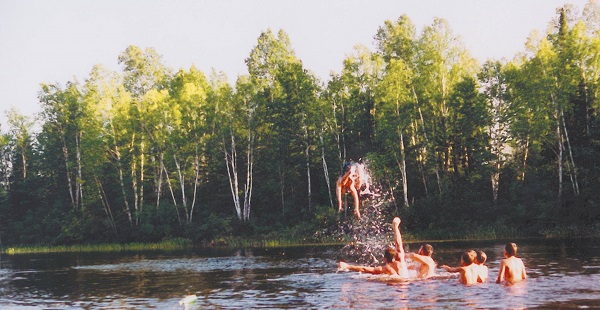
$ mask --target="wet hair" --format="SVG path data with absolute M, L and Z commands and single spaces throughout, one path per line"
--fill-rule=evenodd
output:
M 433 253 L 433 247 L 429 244 L 422 244 L 420 248 L 424 255 L 429 256 L 431 256 Z
M 486 253 L 480 250 L 478 252 L 477 250 L 477 255 L 476 259 L 478 264 L 484 264 L 486 262 L 487 258 L 487 257 Z
M 397 254 L 396 249 L 392 247 L 389 247 L 385 250 L 384 255 L 384 259 L 385 259 L 387 263 L 391 263 L 393 261 Z
M 510 257 L 516 255 L 517 251 L 517 245 L 514 243 L 507 243 L 505 247 L 505 251 L 508 257 Z
M 471 265 L 473 262 L 476 256 L 475 251 L 471 250 L 467 251 L 465 251 L 461 256 L 461 260 L 464 264 L 466 266 Z
M 467 251 L 469 256 L 471 260 L 471 261 L 475 262 L 475 261 L 477 258 L 477 252 L 475 250 L 471 249 Z

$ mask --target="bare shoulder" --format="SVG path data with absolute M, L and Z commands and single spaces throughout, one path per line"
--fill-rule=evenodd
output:
M 424 263 L 428 264 L 429 265 L 434 265 L 436 264 L 432 257 L 431 256 L 423 255 L 419 255 Z
M 514 256 L 510 257 L 512 258 L 506 259 L 509 260 L 511 263 L 516 264 L 520 264 L 518 265 L 524 264 L 522 259 L 518 257 Z

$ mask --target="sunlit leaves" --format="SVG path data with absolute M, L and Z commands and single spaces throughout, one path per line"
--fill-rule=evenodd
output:
M 144 94 L 152 88 L 163 88 L 166 80 L 169 76 L 169 70 L 162 64 L 162 56 L 157 53 L 153 48 L 147 48 L 143 50 L 136 46 L 129 46 L 118 58 L 119 62 L 124 66 L 124 87 L 135 96 L 140 96 Z

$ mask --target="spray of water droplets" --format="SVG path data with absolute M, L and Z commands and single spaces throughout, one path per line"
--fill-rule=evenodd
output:
M 379 265 L 383 258 L 383 252 L 388 246 L 393 245 L 393 238 L 391 225 L 392 215 L 394 207 L 392 201 L 390 191 L 384 191 L 380 185 L 373 181 L 367 169 L 365 168 L 368 180 L 367 187 L 368 192 L 361 195 L 361 219 L 359 220 L 352 212 L 353 205 L 346 206 L 346 209 L 340 214 L 337 221 L 329 224 L 325 230 L 320 232 L 320 234 L 326 234 L 339 240 L 346 240 L 350 239 L 342 249 L 341 255 L 346 260 L 369 265 Z
M 388 195 L 375 196 L 362 200 L 362 216 L 360 220 L 353 216 L 350 221 L 346 235 L 351 237 L 351 241 L 342 249 L 344 256 L 352 260 L 365 264 L 374 265 L 379 264 L 382 258 L 384 249 L 392 244 L 392 240 L 389 210 Z

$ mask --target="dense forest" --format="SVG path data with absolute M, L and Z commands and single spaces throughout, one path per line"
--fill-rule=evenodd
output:
M 41 85 L 38 96 L 42 112 L 34 118 L 10 109 L 7 124 L 1 124 L 0 244 L 59 244 L 152 241 L 181 237 L 204 243 L 226 237 L 311 238 L 334 222 L 355 221 L 350 212 L 338 214 L 334 185 L 345 161 L 364 159 L 379 190 L 389 194 L 385 212 L 391 217 L 400 214 L 409 231 L 421 236 L 458 238 L 478 232 L 493 237 L 509 233 L 521 236 L 580 235 L 600 234 L 600 7 L 591 1 L 581 9 L 568 5 L 558 8 L 545 33 L 532 32 L 523 51 L 511 60 L 488 60 L 483 65 L 471 56 L 445 19 L 436 19 L 418 33 L 408 15 L 384 22 L 374 35 L 373 50 L 359 45 L 343 61 L 343 69 L 322 82 L 295 56 L 291 40 L 283 30 L 262 32 L 246 60 L 248 72 L 232 83 L 222 74 L 214 71 L 208 76 L 194 67 L 175 72 L 163 64 L 161 55 L 153 48 L 127 47 L 117 58 L 122 70 L 114 73 L 97 64 L 85 80 Z

